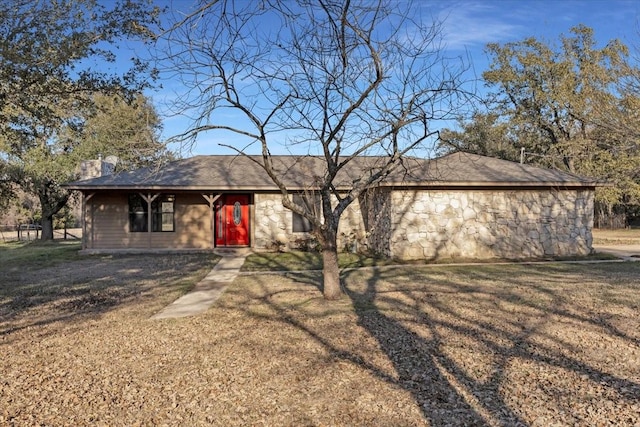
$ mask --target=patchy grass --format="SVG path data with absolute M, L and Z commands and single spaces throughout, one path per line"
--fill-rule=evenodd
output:
M 292 251 L 285 252 L 260 252 L 249 255 L 242 268 L 243 272 L 286 271 L 322 270 L 322 255 L 318 252 Z M 388 265 L 395 263 L 393 260 L 371 257 L 352 253 L 339 253 L 339 264 L 340 268 L 349 268 Z
M 594 244 L 609 245 L 615 244 L 622 245 L 629 245 L 636 244 L 640 245 L 640 229 L 619 229 L 615 230 L 599 229 L 594 229 L 592 232 L 594 240 Z
M 603 253 L 597 253 L 586 256 L 577 256 L 540 259 L 515 260 L 503 259 L 485 259 L 481 260 L 460 258 L 431 260 L 415 260 L 411 261 L 372 257 L 353 253 L 338 253 L 339 268 L 354 268 L 399 265 L 411 265 L 415 266 L 439 264 L 491 264 L 499 262 L 507 263 L 512 262 L 563 261 L 615 260 L 619 258 L 614 255 Z M 242 272 L 296 271 L 322 270 L 322 256 L 319 252 L 288 251 L 286 252 L 260 252 L 249 255 L 242 268 Z
M 12 266 L 24 268 L 38 268 L 51 265 L 64 261 L 70 261 L 79 259 L 78 252 L 81 246 L 80 243 L 71 241 L 39 241 L 23 242 L 15 241 L 13 242 L 0 242 L 0 264 L 8 267 Z
M 48 242 L 23 244 L 11 243 L 0 247 L 0 323 L 0 335 L 9 331 L 30 327 L 35 324 L 43 324 L 98 315 L 117 307 L 127 305 L 141 299 L 154 298 L 165 294 L 170 295 L 162 302 L 167 303 L 191 289 L 214 265 L 218 257 L 211 255 L 125 255 L 78 256 L 79 245 L 72 243 Z

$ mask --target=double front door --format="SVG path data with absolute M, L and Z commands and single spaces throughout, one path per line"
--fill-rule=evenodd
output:
M 216 218 L 215 225 L 216 247 L 237 246 L 250 246 L 249 211 L 249 195 L 239 194 L 222 195 L 216 202 L 216 207 L 215 212 Z

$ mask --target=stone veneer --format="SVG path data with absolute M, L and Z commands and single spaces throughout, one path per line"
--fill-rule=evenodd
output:
M 293 233 L 292 212 L 282 205 L 280 194 L 263 194 L 257 193 L 254 198 L 254 216 L 255 220 L 254 235 L 254 247 L 261 249 L 294 248 L 302 246 L 311 239 L 310 233 Z M 357 245 L 365 243 L 365 232 L 359 205 L 357 201 L 351 204 L 340 220 L 338 235 L 338 245 L 339 249 L 357 250 L 362 249 Z
M 557 256 L 585 255 L 591 253 L 593 216 L 593 189 L 585 189 L 451 190 L 430 190 L 402 191 L 381 188 L 371 191 L 352 204 L 340 220 L 338 247 L 345 250 L 366 250 L 397 259 L 498 258 L 518 259 Z M 286 247 L 295 247 L 310 237 L 307 233 L 292 233 L 292 213 L 282 206 L 280 196 L 276 194 L 255 194 L 255 209 L 254 246 L 258 248 L 274 248 L 276 244 Z
M 389 212 L 391 221 L 391 231 L 388 256 L 404 259 L 473 258 L 501 258 L 516 259 L 558 256 L 588 255 L 592 249 L 593 201 L 594 191 L 589 189 L 571 190 L 560 190 L 544 189 L 524 190 L 482 190 L 446 191 L 392 192 Z
M 255 194 L 254 199 L 254 238 L 253 245 L 257 248 L 261 248 L 274 249 L 280 243 L 288 246 L 291 235 L 292 226 L 291 219 L 291 212 L 282 205 L 280 194 Z

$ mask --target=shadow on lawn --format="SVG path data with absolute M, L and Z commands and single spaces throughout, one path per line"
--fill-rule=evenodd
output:
M 450 425 L 453 419 L 457 425 L 527 425 L 504 400 L 503 386 L 508 365 L 514 358 L 568 371 L 605 386 L 631 402 L 640 397 L 640 384 L 602 371 L 569 355 L 557 348 L 569 348 L 570 344 L 543 332 L 544 327 L 553 322 L 575 322 L 584 326 L 601 328 L 605 334 L 621 338 L 631 345 L 639 345 L 638 339 L 623 332 L 587 308 L 579 306 L 564 295 L 561 289 L 555 290 L 542 284 L 557 277 L 552 267 L 528 271 L 528 279 L 538 277 L 541 281 L 529 280 L 520 283 L 516 274 L 508 285 L 488 292 L 475 284 L 482 281 L 495 281 L 495 274 L 484 272 L 482 268 L 473 270 L 472 277 L 462 283 L 437 279 L 435 290 L 428 281 L 423 287 L 413 286 L 406 289 L 379 291 L 378 286 L 382 280 L 393 280 L 393 275 L 373 272 L 360 292 L 350 285 L 345 288 L 358 316 L 358 324 L 374 337 L 395 367 L 399 385 L 411 393 L 431 425 Z M 469 375 L 469 370 L 450 356 L 444 336 L 453 334 L 461 336 L 487 349 L 494 355 L 493 374 L 480 380 Z M 445 302 L 436 295 L 443 292 L 454 293 L 457 303 L 453 305 L 450 297 Z M 484 309 L 498 318 L 491 319 L 476 312 Z M 402 322 L 386 313 L 403 313 L 405 318 Z M 536 337 L 543 336 L 554 344 L 541 343 Z M 423 331 L 420 335 L 414 332 L 407 324 Z M 601 272 L 601 278 L 605 278 L 607 273 Z M 475 311 L 471 317 L 466 314 Z
M 483 384 L 476 384 L 456 362 L 447 356 L 443 349 L 444 339 L 438 329 L 452 327 L 438 320 L 421 307 L 424 303 L 437 305 L 436 301 L 428 302 L 420 299 L 422 293 L 409 290 L 399 291 L 407 298 L 397 299 L 387 294 L 378 294 L 377 284 L 381 279 L 380 273 L 374 271 L 361 293 L 347 286 L 345 291 L 353 303 L 359 325 L 377 340 L 382 350 L 393 364 L 398 377 L 397 384 L 410 393 L 431 425 L 485 425 L 492 417 L 510 425 L 526 425 L 503 401 L 498 389 L 501 378 L 501 368 L 496 369 L 494 379 Z M 414 317 L 413 322 L 428 330 L 429 339 L 418 334 L 393 317 L 385 315 L 375 302 L 379 298 L 386 299 L 385 304 L 395 312 L 399 312 Z M 466 330 L 456 326 L 458 333 L 469 334 L 475 332 L 470 328 Z M 488 408 L 483 405 L 484 399 L 489 399 L 491 403 Z M 447 307 L 439 307 L 440 311 Z
M 309 316 L 330 316 L 327 312 L 314 314 L 274 302 L 274 295 L 294 291 L 273 285 L 262 287 L 266 293 L 259 298 L 273 311 L 263 316 L 287 323 L 304 332 L 334 357 L 354 364 L 377 378 L 409 392 L 430 425 L 529 425 L 521 409 L 514 405 L 512 393 L 540 393 L 566 412 L 562 416 L 569 424 L 585 422 L 580 417 L 572 418 L 572 399 L 592 399 L 585 395 L 580 398 L 573 396 L 574 390 L 560 389 L 568 383 L 554 384 L 553 373 L 561 370 L 568 377 L 603 388 L 608 397 L 600 396 L 596 404 L 615 396 L 617 400 L 608 400 L 614 409 L 619 405 L 631 407 L 640 397 L 640 383 L 600 368 L 603 364 L 584 355 L 570 334 L 586 329 L 595 330 L 598 336 L 615 338 L 628 347 L 640 346 L 638 337 L 617 327 L 605 305 L 599 308 L 589 294 L 584 302 L 575 297 L 586 286 L 592 286 L 596 293 L 613 279 L 605 264 L 568 268 L 562 265 L 524 266 L 448 267 L 440 269 L 418 268 L 404 274 L 392 269 L 351 270 L 343 273 L 342 277 L 360 328 L 378 343 L 378 347 L 392 364 L 394 372 L 385 371 L 358 348 L 346 347 L 335 341 L 330 329 L 324 329 L 306 321 Z M 541 370 L 551 378 L 549 384 L 526 383 L 510 365 L 514 364 Z M 631 292 L 639 291 L 634 279 L 639 271 L 638 266 L 616 266 L 623 276 L 622 287 Z M 317 287 L 321 277 L 318 272 L 290 275 L 297 283 Z M 637 297 L 632 301 L 615 301 L 632 310 L 639 308 Z M 486 373 L 474 373 L 474 362 L 485 365 Z M 558 324 L 567 329 L 566 333 L 555 335 L 551 332 Z
M 0 338 L 30 327 L 45 326 L 56 322 L 76 320 L 103 314 L 115 308 L 134 302 L 138 304 L 149 299 L 155 299 L 178 288 L 194 285 L 191 277 L 199 271 L 207 271 L 214 265 L 214 258 L 209 254 L 156 255 L 92 256 L 74 260 L 58 262 L 53 265 L 5 266 L 0 271 L 4 278 L 0 286 Z M 47 333 L 37 329 L 37 333 Z

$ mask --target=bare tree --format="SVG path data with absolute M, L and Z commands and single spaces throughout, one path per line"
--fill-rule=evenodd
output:
M 224 130 L 246 138 L 245 145 L 225 144 L 241 154 L 247 154 L 259 147 L 261 154 L 256 160 L 280 189 L 284 206 L 308 219 L 321 246 L 323 261 L 323 292 L 326 299 L 335 299 L 341 295 L 337 254 L 337 232 L 340 219 L 346 208 L 366 190 L 379 184 L 390 173 L 401 166 L 403 157 L 413 155 L 436 141 L 438 120 L 452 118 L 461 106 L 463 62 L 460 58 L 445 58 L 441 44 L 441 26 L 418 4 L 332 0 L 267 1 L 258 6 L 253 2 L 214 1 L 201 3 L 193 14 L 175 15 L 175 25 L 164 34 L 170 67 L 187 91 L 179 100 L 178 109 L 194 118 L 193 125 L 178 138 L 183 142 L 192 141 L 203 132 Z M 321 209 L 317 211 L 295 203 L 284 181 L 277 173 L 271 153 L 277 144 L 301 157 L 312 155 L 322 158 L 323 170 L 317 172 L 314 186 L 321 199 Z M 348 189 L 336 186 L 336 177 L 360 156 L 379 156 L 369 174 L 354 181 Z M 239 120 L 224 119 L 231 110 Z M 421 21 L 422 16 L 429 16 L 428 24 Z

